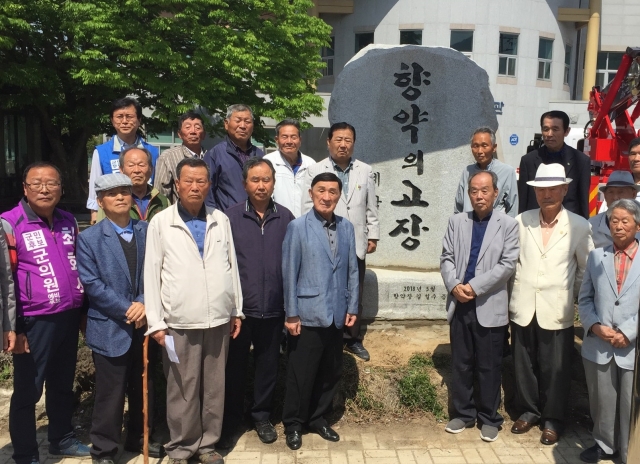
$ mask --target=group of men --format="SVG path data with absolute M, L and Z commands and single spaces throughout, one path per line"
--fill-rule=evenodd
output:
M 589 219 L 588 206 L 590 167 L 589 157 L 563 143 L 569 131 L 569 117 L 561 111 L 543 113 L 540 124 L 545 146 L 522 157 L 518 181 L 514 170 L 492 158 L 496 147 L 492 129 L 478 128 L 471 139 L 471 150 L 477 162 L 463 172 L 455 203 L 455 214 L 449 219 L 441 257 L 441 273 L 448 292 L 447 309 L 452 352 L 451 419 L 444 430 L 456 434 L 479 423 L 482 441 L 496 441 L 503 419 L 499 413 L 503 343 L 510 324 L 515 382 L 515 407 L 520 415 L 511 428 L 512 434 L 524 434 L 538 424 L 542 430 L 540 441 L 546 445 L 556 444 L 563 431 L 571 384 L 571 360 L 574 347 L 574 300 L 578 299 L 579 316 L 585 331 L 582 353 L 589 395 L 595 445 L 583 451 L 579 457 L 586 463 L 620 456 L 623 463 L 627 458 L 638 310 L 640 303 L 640 260 L 635 259 L 640 237 L 640 204 L 635 200 L 640 190 L 640 137 L 629 144 L 630 172 L 614 171 L 602 189 L 608 209 Z M 474 398 L 474 375 L 479 390 Z
M 207 152 L 202 146 L 205 134 L 202 116 L 191 111 L 180 117 L 178 133 L 184 144 L 160 154 L 140 136 L 141 107 L 133 98 L 114 101 L 110 118 L 117 134 L 94 151 L 89 199 L 93 225 L 81 233 L 73 216 L 58 208 L 63 186 L 60 171 L 51 163 L 37 162 L 24 170 L 24 198 L 16 208 L 2 215 L 1 254 L 4 348 L 14 354 L 14 393 L 11 400 L 10 429 L 16 463 L 39 463 L 34 410 L 46 382 L 49 452 L 61 456 L 91 456 L 96 464 L 112 464 L 120 442 L 126 396 L 130 405 L 125 450 L 141 453 L 144 434 L 142 376 L 144 365 L 143 346 L 148 336 L 150 372 L 161 350 L 166 381 L 168 441 L 164 446 L 151 438 L 148 455 L 159 458 L 166 453 L 174 464 L 184 464 L 192 457 L 206 464 L 224 462 L 217 449 L 229 447 L 245 428 L 244 396 L 248 358 L 253 351 L 255 370 L 253 402 L 248 413 L 261 441 L 271 444 L 278 436 L 270 419 L 284 329 L 288 334 L 287 390 L 283 414 L 287 446 L 300 449 L 303 427 L 333 442 L 340 438 L 327 421 L 341 373 L 343 347 L 364 360 L 369 360 L 359 327 L 366 254 L 375 251 L 379 231 L 372 168 L 352 157 L 356 134 L 354 127 L 343 122 L 331 126 L 327 140 L 330 157 L 322 165 L 301 154 L 300 124 L 286 118 L 276 128 L 277 151 L 266 156 L 251 143 L 253 113 L 247 105 L 231 105 L 225 119 L 226 139 Z M 95 398 L 89 447 L 77 441 L 71 424 L 78 329 L 82 329 L 95 362 Z M 153 424 L 153 375 L 148 375 L 149 427 Z
M 336 123 L 328 130 L 328 158 L 318 163 L 301 153 L 300 123 L 287 118 L 276 126 L 277 151 L 265 156 L 251 141 L 254 119 L 250 106 L 230 105 L 225 118 L 226 139 L 208 151 L 201 145 L 206 136 L 202 116 L 190 110 L 179 119 L 178 134 L 184 143 L 161 154 L 140 137 L 141 107 L 134 99 L 116 100 L 110 116 L 117 135 L 94 151 L 88 205 L 97 224 L 80 233 L 74 217 L 56 207 L 63 191 L 60 170 L 48 163 L 36 163 L 24 169 L 24 197 L 17 207 L 2 215 L 0 278 L 2 285 L 4 349 L 14 354 L 14 392 L 11 400 L 10 432 L 17 464 L 39 463 L 34 409 L 46 383 L 49 453 L 62 456 L 91 456 L 97 464 L 111 464 L 119 447 L 126 394 L 130 406 L 125 448 L 140 453 L 145 430 L 142 412 L 143 343 L 149 337 L 149 360 L 152 364 L 161 350 L 166 381 L 169 440 L 164 446 L 151 439 L 149 453 L 157 458 L 167 453 L 172 464 L 186 464 L 191 457 L 205 464 L 224 462 L 216 449 L 231 447 L 245 425 L 244 396 L 249 355 L 253 351 L 255 376 L 252 402 L 247 415 L 264 444 L 278 440 L 271 418 L 283 327 L 288 335 L 288 359 L 283 419 L 287 446 L 300 449 L 305 428 L 332 442 L 341 439 L 326 421 L 341 374 L 343 347 L 363 360 L 369 360 L 360 329 L 366 254 L 375 252 L 379 235 L 373 168 L 353 157 L 356 129 L 348 123 Z M 619 451 L 625 461 L 639 292 L 640 264 L 635 259 L 640 210 L 633 200 L 639 189 L 631 173 L 615 172 L 603 190 L 610 209 L 587 221 L 589 158 L 564 144 L 570 122 L 563 112 L 548 112 L 540 118 L 545 147 L 522 157 L 518 181 L 513 169 L 495 159 L 495 132 L 481 127 L 472 135 L 471 150 L 476 162 L 464 171 L 443 244 L 440 269 L 448 292 L 447 317 L 451 327 L 452 367 L 452 417 L 445 430 L 456 434 L 480 421 L 482 440 L 495 441 L 503 419 L 498 413 L 504 343 L 510 321 L 516 381 L 516 404 L 522 414 L 510 430 L 523 434 L 540 423 L 543 444 L 556 444 L 562 431 L 569 391 L 575 296 L 579 295 L 580 313 L 586 332 L 583 354 L 590 396 L 596 445 L 582 453 L 585 462 L 596 462 Z M 90 448 L 76 440 L 71 423 L 78 328 L 83 330 L 97 370 Z M 640 138 L 630 144 L 630 167 L 640 178 Z M 474 403 L 474 370 L 479 377 L 479 404 Z M 153 383 L 149 383 L 149 412 L 153 412 Z

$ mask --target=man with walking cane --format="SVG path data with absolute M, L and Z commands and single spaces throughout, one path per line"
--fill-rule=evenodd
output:
M 98 203 L 106 215 L 106 219 L 81 233 L 78 240 L 77 257 L 79 275 L 89 299 L 86 334 L 87 345 L 92 349 L 96 375 L 96 389 L 91 431 L 91 453 L 94 464 L 112 464 L 117 453 L 122 427 L 125 393 L 128 398 L 129 412 L 128 433 L 124 447 L 126 451 L 140 452 L 143 447 L 147 415 L 143 419 L 143 384 L 142 373 L 147 360 L 143 358 L 143 344 L 146 321 L 143 288 L 143 271 L 147 226 L 146 222 L 131 219 L 129 215 L 132 199 L 132 182 L 124 173 L 102 175 L 95 182 Z M 157 443 L 151 443 L 148 448 L 148 455 L 158 458 L 163 456 L 163 447 Z M 149 380 L 146 387 L 153 393 L 153 384 Z

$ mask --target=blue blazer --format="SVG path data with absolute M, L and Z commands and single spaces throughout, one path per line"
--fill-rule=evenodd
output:
M 302 325 L 310 327 L 329 327 L 333 322 L 338 329 L 344 326 L 346 314 L 358 314 L 359 278 L 354 229 L 352 224 L 345 218 L 336 215 L 337 247 L 335 259 L 331 251 L 326 232 L 312 210 L 289 223 L 283 246 L 282 257 L 286 317 L 300 316 Z
M 86 334 L 87 345 L 95 352 L 108 357 L 116 357 L 125 354 L 130 347 L 134 328 L 134 324 L 127 324 L 125 314 L 133 301 L 144 303 L 143 286 L 144 256 L 148 223 L 141 221 L 133 220 L 133 227 L 137 250 L 136 288 L 132 288 L 129 268 L 118 236 L 109 220 L 106 219 L 79 234 L 76 253 L 79 276 L 89 300 Z
M 638 312 L 640 303 L 640 250 L 633 261 L 620 292 L 618 292 L 615 274 L 613 244 L 602 248 L 598 248 L 590 252 L 578 299 L 580 319 L 585 331 L 581 353 L 584 358 L 598 364 L 605 365 L 613 358 L 619 367 L 630 370 L 634 370 Z M 626 348 L 616 348 L 598 337 L 590 331 L 591 326 L 598 322 L 605 326 L 619 330 L 629 339 L 630 343 Z

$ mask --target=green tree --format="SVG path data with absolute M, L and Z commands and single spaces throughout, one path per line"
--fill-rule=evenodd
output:
M 154 113 L 144 121 L 146 131 L 152 133 L 172 125 L 179 114 L 198 105 L 206 108 L 211 115 L 223 114 L 229 104 L 242 102 L 253 106 L 257 115 L 278 119 L 286 116 L 302 118 L 322 111 L 322 101 L 313 91 L 322 65 L 318 50 L 329 41 L 330 28 L 323 21 L 306 14 L 313 2 L 305 0 L 2 0 L 0 7 L 0 109 L 34 109 L 39 116 L 51 148 L 51 158 L 62 170 L 67 180 L 67 192 L 75 201 L 85 199 L 87 187 L 87 142 L 92 135 L 113 132 L 107 114 L 112 100 L 127 95 L 135 95 L 144 107 L 152 109 Z M 258 121 L 255 134 L 258 139 L 265 140 L 266 134 Z

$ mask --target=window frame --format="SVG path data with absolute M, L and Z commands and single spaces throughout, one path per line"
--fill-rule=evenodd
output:
M 374 33 L 375 32 L 372 31 L 368 32 L 359 32 L 355 33 L 355 42 L 354 47 L 355 51 L 354 53 L 356 54 L 364 48 L 369 45 L 375 43 L 375 38 Z M 368 35 L 370 34 L 371 36 L 371 42 L 366 45 L 362 47 L 358 48 L 359 43 L 358 38 L 361 36 Z
M 500 32 L 499 39 L 499 50 L 498 56 L 499 60 L 498 71 L 498 76 L 505 77 L 517 77 L 517 64 L 518 50 L 519 34 L 513 33 Z M 499 51 L 504 35 L 504 39 L 511 38 L 516 40 L 515 45 L 515 53 L 512 54 Z M 500 73 L 500 65 L 502 60 L 505 60 L 505 73 Z M 513 66 L 513 73 L 509 73 L 509 69 Z M 509 64 L 512 63 L 512 66 Z
M 399 31 L 399 44 L 402 45 L 422 45 L 423 29 L 404 29 Z M 420 43 L 418 44 L 411 43 L 405 42 L 403 43 L 402 39 L 403 33 L 420 33 Z
M 474 30 L 464 29 L 450 29 L 450 48 L 458 51 L 466 56 L 471 59 L 473 58 L 474 39 L 475 37 Z M 458 48 L 454 48 L 452 42 L 453 38 L 453 34 L 458 32 L 467 33 L 471 33 L 471 50 L 467 51 L 468 50 L 459 50 Z
M 546 37 L 539 37 L 538 61 L 537 74 L 537 80 L 546 81 L 551 81 L 551 71 L 553 60 L 553 52 L 554 40 Z M 550 57 L 541 58 L 542 46 L 543 42 L 547 42 L 550 43 Z
M 330 46 L 328 47 L 323 46 L 320 51 L 321 59 L 327 65 L 322 70 L 322 77 L 330 77 L 334 75 L 335 43 L 335 34 L 330 37 Z M 330 50 L 331 54 L 328 54 Z

